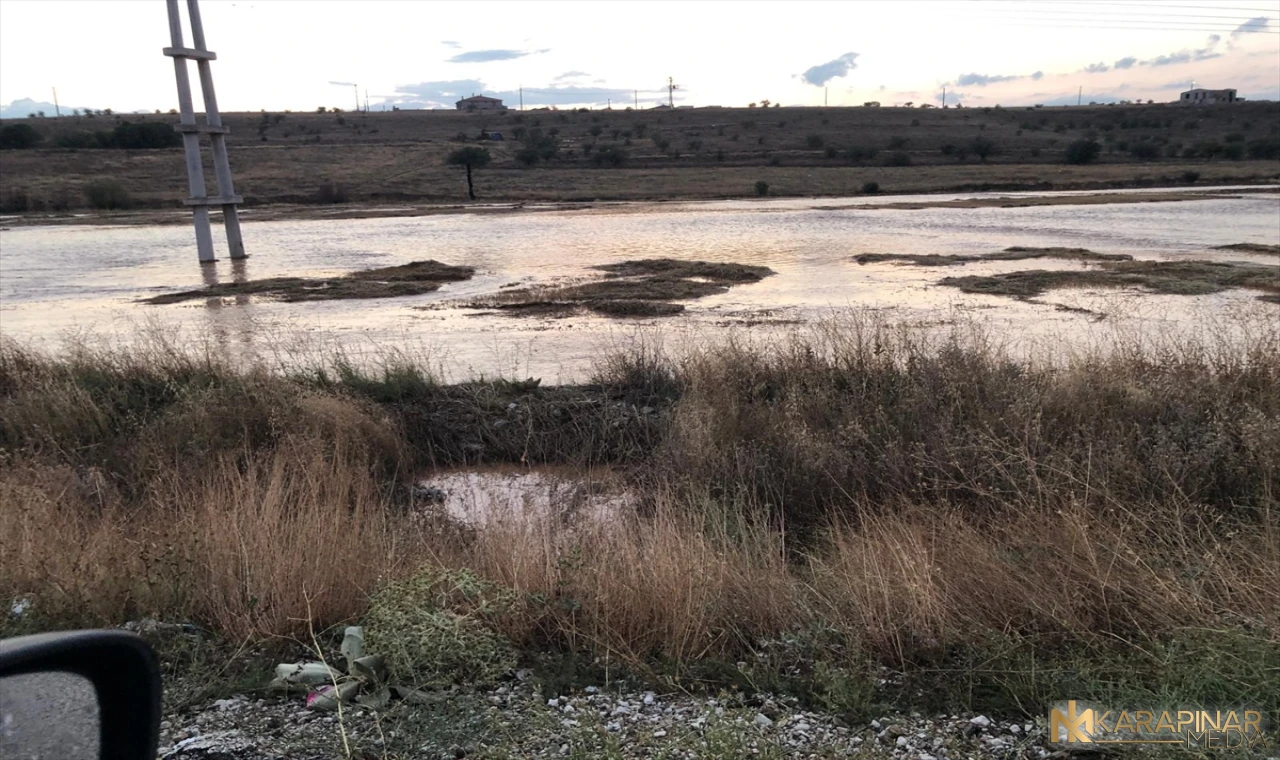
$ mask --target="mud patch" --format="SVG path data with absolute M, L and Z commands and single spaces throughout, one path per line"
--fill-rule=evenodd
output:
M 1218 246 L 1213 249 L 1218 250 L 1233 251 L 1269 255 L 1280 256 L 1280 245 L 1275 245 L 1252 243 L 1238 243 Z
M 437 291 L 443 283 L 468 280 L 474 275 L 473 267 L 447 265 L 433 260 L 426 260 L 396 266 L 362 270 L 332 278 L 304 278 L 286 277 L 213 284 L 200 289 L 160 295 L 141 300 L 145 304 L 162 305 L 209 298 L 257 295 L 285 302 L 384 298 L 415 295 Z
M 895 254 L 865 253 L 855 257 L 855 261 L 860 264 L 891 262 L 919 266 L 956 266 L 974 262 L 1030 260 L 1035 259 L 1052 259 L 1087 262 L 1109 262 L 1132 261 L 1133 257 L 1126 254 L 1097 253 L 1084 248 L 1014 246 L 995 253 L 971 255 Z
M 1205 192 L 1174 192 L 1130 194 L 1106 193 L 1015 198 L 1011 197 L 979 198 L 927 201 L 910 201 L 850 206 L 819 206 L 814 208 L 821 210 L 914 210 L 944 208 L 972 209 L 983 208 L 1018 208 L 1066 205 L 1076 206 L 1187 201 L 1240 197 L 1236 195 Z
M 1008 296 L 1022 300 L 1029 300 L 1051 290 L 1066 288 L 1096 288 L 1139 287 L 1155 293 L 1181 295 L 1204 295 L 1236 288 L 1263 291 L 1260 301 L 1276 302 L 1276 295 L 1280 294 L 1280 267 L 1245 263 L 1197 261 L 1173 262 L 1143 260 L 1104 262 L 1094 269 L 1071 271 L 1030 270 L 985 276 L 975 275 L 943 278 L 938 284 L 958 288 L 967 293 Z
M 634 318 L 670 316 L 682 312 L 686 306 L 672 301 L 692 300 L 726 292 L 733 286 L 757 282 L 775 273 L 770 268 L 760 266 L 666 259 L 628 261 L 591 267 L 606 274 L 605 279 L 566 285 L 533 287 L 507 291 L 463 304 L 467 307 L 516 316 L 535 317 L 562 317 L 585 311 L 611 317 Z

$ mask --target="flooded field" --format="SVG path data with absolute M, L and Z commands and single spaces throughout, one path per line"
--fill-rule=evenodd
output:
M 1013 246 L 1076 248 L 1135 260 L 1233 262 L 1280 268 L 1280 258 L 1264 250 L 1221 250 L 1216 247 L 1241 243 L 1280 245 L 1280 194 L 1255 186 L 1194 200 L 1074 205 L 1024 205 L 1027 194 L 982 194 L 610 205 L 579 209 L 365 219 L 245 222 L 244 232 L 250 260 L 202 268 L 196 263 L 191 230 L 186 225 L 25 227 L 0 231 L 0 333 L 28 342 L 53 345 L 67 335 L 131 336 L 147 323 L 184 338 L 205 339 L 246 357 L 285 361 L 340 347 L 355 357 L 392 348 L 408 352 L 454 379 L 481 375 L 534 376 L 552 382 L 580 379 L 603 349 L 636 335 L 660 332 L 668 344 L 720 340 L 735 330 L 761 335 L 817 320 L 851 307 L 869 308 L 909 324 L 944 325 L 973 314 L 1015 341 L 1086 339 L 1092 325 L 1125 323 L 1146 329 L 1217 329 L 1217 317 L 1239 313 L 1280 320 L 1280 306 L 1262 300 L 1269 291 L 1236 287 L 1194 295 L 1138 287 L 1055 287 L 1027 299 L 939 284 L 945 278 L 993 277 L 1021 271 L 1082 271 L 1098 262 L 1065 258 L 967 260 L 956 266 L 922 266 L 890 257 L 856 257 L 865 254 L 981 257 Z M 653 257 L 766 267 L 772 275 L 680 301 L 685 309 L 662 316 L 618 317 L 589 311 L 520 313 L 483 307 L 506 290 L 570 287 L 601 275 L 594 267 Z M 408 296 L 293 302 L 224 285 L 273 278 L 323 278 L 428 260 L 475 269 L 473 276 Z M 217 295 L 169 304 L 143 304 L 145 299 L 217 285 Z M 866 207 L 969 199 L 1011 199 L 972 207 Z

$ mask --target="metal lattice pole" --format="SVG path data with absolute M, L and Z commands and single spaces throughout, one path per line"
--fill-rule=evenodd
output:
M 197 0 L 187 0 L 194 47 L 185 48 L 178 0 L 167 0 L 167 4 L 172 47 L 163 48 L 164 55 L 174 58 L 175 72 L 179 100 L 180 122 L 176 128 L 183 136 L 189 183 L 190 197 L 183 203 L 192 208 L 199 260 L 203 263 L 215 261 L 209 217 L 209 207 L 222 206 L 230 256 L 233 260 L 246 257 L 239 223 L 237 206 L 243 199 L 235 194 L 224 137 L 231 131 L 221 122 L 213 83 L 210 62 L 216 59 L 216 54 L 207 50 Z M 209 134 L 219 195 L 207 196 L 200 146 L 200 134 Z M 187 66 L 187 59 L 196 60 L 205 108 L 205 124 L 197 124 L 195 115 Z

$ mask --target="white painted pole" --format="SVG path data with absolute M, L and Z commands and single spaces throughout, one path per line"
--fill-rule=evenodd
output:
M 190 199 L 203 199 L 207 197 L 200 151 L 198 132 L 183 130 L 183 137 L 189 184 Z M 189 78 L 185 58 L 175 54 L 174 63 L 180 110 L 180 124 L 192 127 L 196 126 Z M 204 205 L 196 205 L 192 207 L 199 262 L 206 263 L 215 261 L 208 207 Z M 180 14 L 177 0 L 167 0 L 171 42 L 174 49 L 184 48 Z
M 214 166 L 219 196 L 226 198 L 236 198 L 225 142 L 226 130 L 210 130 Z M 205 108 L 206 124 L 211 127 L 222 127 L 212 76 L 210 61 L 205 58 L 197 58 L 197 64 Z M 232 259 L 245 258 L 245 252 L 236 203 L 222 203 L 225 229 L 228 241 L 229 254 Z M 207 51 L 200 13 L 197 0 L 187 0 L 194 48 L 199 51 Z

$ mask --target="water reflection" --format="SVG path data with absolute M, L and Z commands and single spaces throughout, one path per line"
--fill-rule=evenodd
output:
M 609 207 L 585 211 L 243 223 L 259 256 L 205 267 L 195 265 L 188 229 L 179 226 L 21 228 L 4 232 L 0 271 L 0 332 L 26 340 L 53 340 L 66 331 L 88 328 L 128 337 L 142 320 L 160 320 L 167 332 L 183 331 L 241 355 L 275 355 L 283 344 L 306 343 L 325 351 L 337 346 L 357 355 L 400 349 L 444 368 L 454 377 L 501 373 L 543 377 L 546 382 L 583 376 L 604 346 L 622 342 L 637 331 L 660 325 L 673 341 L 720 340 L 734 330 L 768 331 L 770 323 L 810 322 L 851 306 L 874 309 L 893 319 L 917 323 L 945 323 L 961 312 L 992 320 L 1010 335 L 1035 337 L 1086 330 L 1093 316 L 1054 309 L 1056 305 L 1085 308 L 1155 326 L 1195 324 L 1228 308 L 1277 310 L 1242 290 L 1201 297 L 1135 295 L 1132 291 L 1054 291 L 1036 305 L 996 296 L 968 295 L 936 284 L 942 276 L 1078 266 L 1067 262 L 996 262 L 967 265 L 962 272 L 884 264 L 861 266 L 851 260 L 862 252 L 968 254 L 995 251 L 1011 245 L 1080 247 L 1157 259 L 1213 258 L 1276 263 L 1275 257 L 1212 250 L 1212 246 L 1241 242 L 1280 243 L 1280 195 L 1243 192 L 1239 198 L 1115 205 L 961 209 L 873 210 L 831 199 Z M 514 283 L 547 283 L 590 275 L 591 265 L 659 256 L 765 265 L 778 273 L 764 281 L 689 303 L 686 314 L 665 320 L 617 321 L 599 317 L 523 320 L 456 309 L 452 305 Z M 477 267 L 475 278 L 414 297 L 286 304 L 243 295 L 169 306 L 140 306 L 138 299 L 161 292 L 278 276 L 323 276 L 426 259 Z

